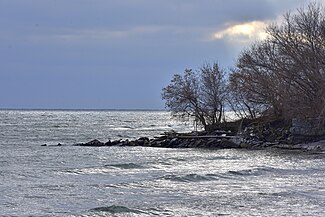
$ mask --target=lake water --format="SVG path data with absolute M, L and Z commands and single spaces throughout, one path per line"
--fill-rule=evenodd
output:
M 171 118 L 167 112 L 123 111 L 25 111 L 1 110 L 0 115 L 0 216 L 225 216 L 325 216 L 325 154 L 294 151 L 266 150 L 215 150 L 193 149 L 174 149 L 139 147 L 83 147 L 71 146 L 75 143 L 98 139 L 104 142 L 109 139 L 127 138 L 131 139 L 146 136 L 152 137 L 169 130 L 185 131 L 192 130 L 191 126 L 185 126 Z M 60 142 L 64 146 L 55 146 Z M 46 148 L 40 145 L 47 143 Z

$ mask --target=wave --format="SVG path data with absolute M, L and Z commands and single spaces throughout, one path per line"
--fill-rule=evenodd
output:
M 111 128 L 111 130 L 118 131 L 126 131 L 131 130 L 134 128 L 127 126 L 123 126 L 121 127 L 117 127 Z
M 97 207 L 89 210 L 89 211 L 94 212 L 108 212 L 112 214 L 125 213 L 131 213 L 140 214 L 145 213 L 141 211 L 136 209 L 131 209 L 127 207 L 123 206 L 113 205 L 111 206 Z
M 207 160 L 213 160 L 211 161 L 216 160 L 237 160 L 242 159 L 240 157 L 230 156 L 217 156 L 215 157 L 207 158 Z
M 140 169 L 144 167 L 138 164 L 132 163 L 123 163 L 121 164 L 108 164 L 103 167 L 111 167 L 123 169 Z
M 171 157 L 173 158 L 167 158 L 168 161 L 173 161 L 182 162 L 186 162 L 187 160 L 183 158 Z
M 195 174 L 189 174 L 181 176 L 175 175 L 167 175 L 163 177 L 163 179 L 168 180 L 180 182 L 194 182 L 211 181 L 216 180 L 220 177 L 218 175 L 212 174 L 201 175 Z
M 253 172 L 253 170 L 249 169 L 245 170 L 235 171 L 228 171 L 228 173 L 234 175 L 245 176 L 254 175 Z
M 228 171 L 228 175 L 229 174 L 237 176 L 257 176 L 262 175 L 269 172 L 273 172 L 277 170 L 279 170 L 278 169 L 271 167 L 259 167 L 257 168 L 241 170 L 237 170 L 237 171 L 232 170 Z
M 133 163 L 124 163 L 122 164 L 108 164 L 103 166 L 95 167 L 78 168 L 74 169 L 68 169 L 62 172 L 78 175 L 91 174 L 103 174 L 111 172 L 112 168 L 114 169 L 118 168 L 119 169 L 140 169 L 144 168 L 143 166 Z
M 269 194 L 276 197 L 293 197 L 297 198 L 298 197 L 302 198 L 306 198 L 309 200 L 313 199 L 316 200 L 321 201 L 325 199 L 325 194 L 324 192 L 314 191 L 291 191 L 290 190 L 286 191 L 276 192 Z
M 94 167 L 90 168 L 86 168 L 76 169 L 65 170 L 64 173 L 67 173 L 75 175 L 81 175 L 98 174 L 106 174 L 110 172 L 110 170 L 103 168 L 99 168 Z
M 290 168 L 284 168 L 266 167 L 259 167 L 255 169 L 257 174 L 260 175 L 267 174 L 265 173 L 270 173 L 278 175 L 286 175 L 284 176 L 293 175 L 298 176 L 303 174 L 306 175 L 311 174 L 309 175 L 314 175 L 315 173 L 322 172 L 323 170 L 323 168 L 316 169 L 316 168 L 311 169 L 307 167 L 305 168 L 294 168 L 296 167 Z
M 137 131 L 166 131 L 171 130 L 171 127 L 165 126 L 149 125 L 151 126 L 145 127 L 140 127 L 133 130 Z
M 69 126 L 69 124 L 67 123 L 59 123 L 61 124 L 56 124 L 51 126 L 51 127 L 56 128 L 68 128 Z

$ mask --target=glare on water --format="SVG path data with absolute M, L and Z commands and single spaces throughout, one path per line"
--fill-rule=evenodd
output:
M 215 150 L 193 149 L 172 149 L 141 147 L 79 147 L 71 145 L 77 142 L 85 142 L 94 138 L 102 140 L 148 136 L 152 137 L 169 130 L 193 130 L 191 125 L 185 126 L 170 117 L 167 112 L 123 111 L 0 111 L 0 143 L 1 147 L 0 158 L 0 216 L 9 216 L 33 215 L 38 216 L 162 216 L 216 216 L 220 215 L 237 216 L 323 216 L 325 200 L 325 165 L 324 154 L 273 150 Z M 55 146 L 59 141 L 64 146 Z M 45 142 L 51 146 L 42 147 Z

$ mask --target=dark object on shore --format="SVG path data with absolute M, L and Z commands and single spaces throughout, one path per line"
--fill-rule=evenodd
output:
M 40 146 L 45 146 L 43 147 L 47 146 L 47 144 L 44 144 Z

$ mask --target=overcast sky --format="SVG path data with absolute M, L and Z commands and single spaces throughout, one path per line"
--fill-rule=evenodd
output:
M 0 108 L 107 109 L 161 109 L 165 106 L 161 98 L 161 89 L 168 84 L 173 74 L 183 72 L 185 68 L 199 68 L 203 63 L 216 61 L 226 69 L 234 65 L 238 52 L 253 42 L 266 36 L 262 31 L 269 22 L 278 22 L 282 15 L 289 10 L 294 10 L 308 4 L 307 0 L 0 0 Z

